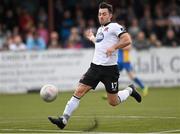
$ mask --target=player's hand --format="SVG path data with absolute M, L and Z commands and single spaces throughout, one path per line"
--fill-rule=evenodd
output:
M 94 42 L 95 38 L 94 33 L 93 35 L 92 29 L 87 29 L 89 30 L 86 30 L 85 34 L 86 38 L 87 38 L 92 41 Z
M 107 57 L 112 56 L 112 53 L 116 51 L 115 47 L 113 46 L 109 48 L 108 48 L 106 53 L 107 55 Z

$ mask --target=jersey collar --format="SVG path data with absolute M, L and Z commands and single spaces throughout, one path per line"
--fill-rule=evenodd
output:
M 102 26 L 106 26 L 112 22 L 109 22 L 105 24 Z

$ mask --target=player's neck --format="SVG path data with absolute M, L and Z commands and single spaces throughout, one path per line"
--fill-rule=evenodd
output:
M 112 22 L 110 21 L 108 22 L 101 26 L 106 26 Z

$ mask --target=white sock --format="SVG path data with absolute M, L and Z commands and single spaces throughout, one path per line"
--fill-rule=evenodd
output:
M 70 117 L 75 110 L 79 105 L 80 99 L 76 98 L 77 97 L 72 96 L 70 100 L 67 102 L 63 115 L 69 116 Z
M 120 98 L 120 102 L 122 102 L 126 100 L 131 94 L 132 92 L 132 88 L 128 87 L 126 88 L 125 89 L 118 92 L 118 97 Z

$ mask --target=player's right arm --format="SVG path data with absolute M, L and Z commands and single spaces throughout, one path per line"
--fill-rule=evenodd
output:
M 88 31 L 87 29 L 85 34 L 86 38 L 93 42 L 95 45 L 95 37 L 92 31 L 92 29 L 88 29 Z

